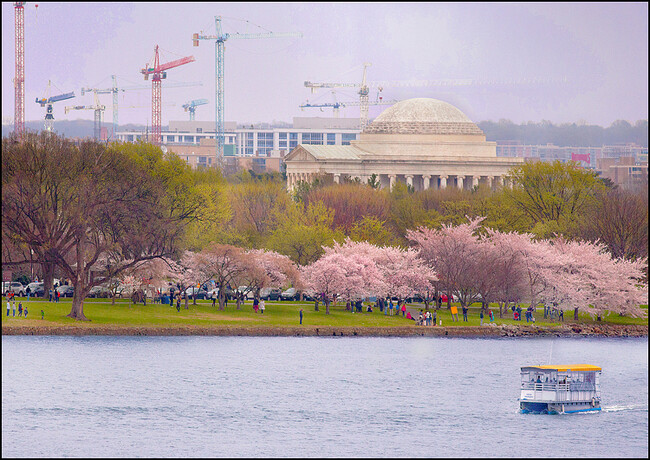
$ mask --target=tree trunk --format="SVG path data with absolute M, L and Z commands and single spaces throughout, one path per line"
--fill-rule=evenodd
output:
M 224 311 L 225 310 L 225 306 L 223 289 L 221 287 L 219 290 L 218 301 L 219 299 L 219 309 L 220 311 Z
M 71 312 L 67 316 L 80 321 L 91 321 L 90 319 L 86 318 L 83 312 L 83 306 L 84 292 L 77 291 L 77 287 L 75 285 L 75 292 L 73 296 L 72 303 Z
M 330 314 L 329 309 L 329 303 L 330 303 L 328 299 L 325 300 L 325 305 L 326 309 L 325 314 L 328 315 Z
M 319 311 L 319 300 L 317 299 L 313 302 L 315 302 L 315 310 L 313 311 Z
M 574 320 L 578 321 L 578 311 L 579 307 L 575 307 L 577 308 L 574 308 Z
M 188 302 L 189 304 L 189 299 L 187 295 L 185 295 L 184 298 L 184 306 L 187 311 L 189 309 Z

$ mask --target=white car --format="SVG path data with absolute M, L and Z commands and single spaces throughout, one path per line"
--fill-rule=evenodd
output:
M 248 286 L 239 286 L 238 289 L 239 292 L 244 293 L 245 299 L 251 300 L 255 298 L 254 297 L 253 289 Z
M 25 296 L 25 287 L 19 282 L 10 282 L 12 283 L 7 283 L 7 286 L 3 287 L 4 293 L 11 292 L 15 295 L 21 297 Z

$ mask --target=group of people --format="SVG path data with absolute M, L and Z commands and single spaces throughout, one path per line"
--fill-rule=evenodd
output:
M 265 310 L 265 303 L 264 299 L 259 300 L 256 296 L 253 302 L 253 310 L 257 313 L 258 313 L 258 309 L 261 314 L 263 314 Z
M 56 302 L 59 302 L 60 296 L 61 296 L 59 291 L 55 289 L 50 288 L 49 291 L 49 300 L 47 301 L 52 302 L 52 301 Z
M 433 314 L 429 311 L 423 312 L 421 309 L 419 315 L 417 322 L 416 320 L 416 325 L 427 326 L 435 326 L 437 323 L 437 312 L 438 311 L 434 310 Z M 410 317 L 410 311 L 409 314 Z
M 12 305 L 13 307 L 13 314 L 12 316 L 15 317 L 16 315 L 16 305 L 15 296 L 12 296 L 12 300 L 10 300 L 8 295 L 7 306 L 7 317 L 9 317 L 10 316 L 10 312 L 12 309 Z M 19 302 L 18 307 L 18 315 L 19 317 L 23 316 L 23 312 L 24 313 L 24 317 L 27 317 L 28 313 L 27 304 L 23 308 L 22 302 Z

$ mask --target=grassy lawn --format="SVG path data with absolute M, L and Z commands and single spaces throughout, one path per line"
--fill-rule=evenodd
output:
M 195 306 L 190 299 L 187 310 L 181 304 L 181 311 L 177 312 L 175 307 L 160 304 L 134 305 L 127 299 L 118 299 L 113 306 L 110 299 L 89 299 L 84 302 L 84 313 L 92 322 L 79 322 L 66 317 L 71 307 L 71 299 L 65 298 L 58 303 L 32 299 L 28 302 L 22 298 L 17 300 L 28 306 L 29 314 L 27 318 L 6 316 L 6 311 L 2 311 L 2 324 L 33 326 L 55 326 L 78 325 L 92 327 L 106 325 L 171 327 L 176 326 L 189 326 L 282 327 L 299 325 L 299 308 L 303 309 L 303 325 L 313 326 L 354 327 L 380 327 L 415 326 L 414 322 L 401 316 L 388 316 L 376 309 L 372 312 L 352 313 L 346 310 L 344 305 L 330 306 L 330 315 L 326 315 L 324 306 L 320 305 L 320 311 L 315 312 L 313 302 L 293 302 L 267 301 L 265 314 L 255 313 L 252 308 L 252 302 L 248 301 L 237 311 L 235 302 L 230 301 L 225 311 L 220 311 L 208 300 L 198 300 Z M 442 320 L 442 326 L 480 326 L 480 304 L 473 304 L 469 310 L 467 323 L 463 321 L 462 311 L 459 306 L 458 322 L 452 322 L 450 312 L 444 307 L 438 311 L 438 320 Z M 617 314 L 604 315 L 603 322 L 613 324 L 631 324 L 648 325 L 647 305 L 645 305 L 646 316 L 642 318 L 621 317 Z M 496 324 L 526 325 L 525 317 L 520 321 L 513 321 L 511 311 L 503 318 L 498 318 L 498 306 L 492 305 Z M 562 323 L 543 320 L 543 307 L 535 313 L 536 326 L 558 326 Z M 581 311 L 579 323 L 596 323 L 595 319 Z M 416 318 L 417 312 L 425 307 L 419 303 L 407 306 Z M 573 311 L 566 311 L 564 323 L 573 322 Z M 487 315 L 483 324 L 490 323 Z M 41 321 L 41 310 L 46 313 Z M 3 308 L 7 308 L 5 299 Z

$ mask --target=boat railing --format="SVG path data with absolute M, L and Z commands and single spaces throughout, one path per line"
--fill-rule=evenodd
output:
M 556 382 L 546 382 L 542 383 L 536 382 L 522 382 L 522 390 L 545 391 L 596 391 L 595 383 L 583 382 L 558 383 Z

